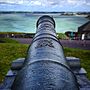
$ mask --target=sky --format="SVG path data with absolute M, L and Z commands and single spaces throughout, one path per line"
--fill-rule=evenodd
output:
M 84 12 L 82 11 L 90 12 L 90 0 L 0 0 L 0 11 L 31 11 L 29 12 L 37 11 L 50 12 L 54 12 L 52 11 L 57 12 L 68 11 L 75 12 L 79 11 Z

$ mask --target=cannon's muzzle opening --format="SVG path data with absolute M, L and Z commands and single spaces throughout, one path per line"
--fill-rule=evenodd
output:
M 40 23 L 41 24 L 43 22 L 49 22 L 53 24 L 55 29 L 55 22 L 53 18 L 53 17 L 47 15 L 43 15 L 45 16 L 40 17 L 37 22 L 36 25 L 37 29 Z

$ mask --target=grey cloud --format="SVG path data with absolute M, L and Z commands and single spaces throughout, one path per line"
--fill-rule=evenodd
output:
M 42 6 L 58 6 L 63 5 L 61 6 L 68 5 L 78 5 L 87 4 L 85 5 L 90 4 L 90 0 L 0 0 L 1 4 L 2 3 L 12 4 L 11 3 L 14 4 L 20 4 L 27 5 L 29 4 L 38 5 L 40 2 Z M 32 2 L 33 2 L 33 3 L 32 4 Z M 83 4 L 83 2 L 84 2 L 84 3 Z M 12 2 L 13 2 L 13 3 L 12 3 Z

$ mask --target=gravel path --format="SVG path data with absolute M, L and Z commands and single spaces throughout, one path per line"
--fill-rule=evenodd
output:
M 78 40 L 60 40 L 61 44 L 66 47 L 74 48 L 78 48 L 83 49 L 90 50 L 90 40 L 84 40 L 86 41 Z M 31 44 L 32 39 L 30 38 L 12 38 L 18 41 L 23 44 Z

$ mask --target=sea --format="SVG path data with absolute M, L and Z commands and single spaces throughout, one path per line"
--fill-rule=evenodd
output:
M 18 13 L 14 13 L 8 14 L 8 13 L 6 14 L 0 14 L 0 32 L 13 32 L 28 33 L 35 33 L 36 31 L 36 23 L 39 17 L 43 15 L 34 14 Z M 57 33 L 65 33 L 67 31 L 71 31 L 76 32 L 78 31 L 78 27 L 84 24 L 89 21 L 86 17 L 85 19 L 85 16 L 68 16 L 54 15 L 50 15 L 53 16 L 54 19 L 56 24 L 56 28 L 55 29 Z

